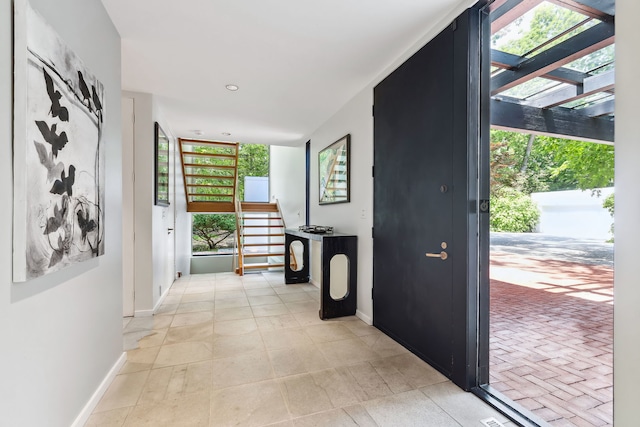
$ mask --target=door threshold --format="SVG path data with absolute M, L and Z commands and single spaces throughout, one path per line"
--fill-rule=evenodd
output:
M 482 385 L 469 390 L 475 395 L 497 410 L 508 418 L 513 422 L 523 427 L 552 427 L 547 422 L 519 405 L 497 390 L 489 385 Z

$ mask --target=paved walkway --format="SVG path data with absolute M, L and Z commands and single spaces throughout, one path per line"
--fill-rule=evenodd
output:
M 490 384 L 525 408 L 554 426 L 604 426 L 613 424 L 613 269 L 606 265 L 595 265 L 540 257 L 496 250 L 492 236 L 491 271 L 491 301 Z

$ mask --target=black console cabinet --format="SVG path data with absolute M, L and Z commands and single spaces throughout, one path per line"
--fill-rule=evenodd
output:
M 337 233 L 317 234 L 304 232 L 292 229 L 285 229 L 285 284 L 305 283 L 309 281 L 310 276 L 309 247 L 309 240 L 321 241 L 321 259 L 322 267 L 321 290 L 321 298 L 319 316 L 323 319 L 354 315 L 356 311 L 357 293 L 357 236 Z M 348 260 L 348 283 L 346 297 L 336 300 L 330 296 L 330 268 L 331 260 L 334 256 L 344 254 Z M 299 271 L 293 271 L 290 267 L 290 245 L 295 241 L 300 241 L 303 246 L 303 268 Z

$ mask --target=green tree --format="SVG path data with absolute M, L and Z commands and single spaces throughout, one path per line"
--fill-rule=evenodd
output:
M 614 149 L 612 145 L 569 140 L 545 136 L 535 136 L 529 150 L 530 135 L 500 130 L 491 130 L 491 167 L 492 191 L 505 187 L 515 188 L 525 193 L 551 190 L 551 191 L 576 189 L 587 190 L 612 186 L 614 177 Z
M 264 177 L 269 176 L 269 148 L 267 145 L 255 144 L 242 144 L 240 146 L 238 160 L 238 194 L 237 196 L 239 200 L 244 200 L 244 180 L 245 176 Z
M 540 137 L 539 150 L 553 160 L 549 167 L 553 184 L 550 189 L 554 190 L 575 189 L 588 190 L 612 186 L 614 178 L 614 145 L 560 139 L 549 137 Z
M 231 214 L 194 214 L 192 225 L 194 240 L 202 241 L 207 244 L 209 250 L 216 250 L 219 244 L 225 239 L 235 232 L 236 226 L 235 217 Z

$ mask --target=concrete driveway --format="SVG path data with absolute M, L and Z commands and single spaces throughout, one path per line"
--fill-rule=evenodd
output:
M 563 261 L 573 262 L 592 265 L 601 265 L 613 267 L 614 244 L 592 239 L 582 239 L 549 235 L 538 233 L 515 233 L 491 232 L 491 250 Z

